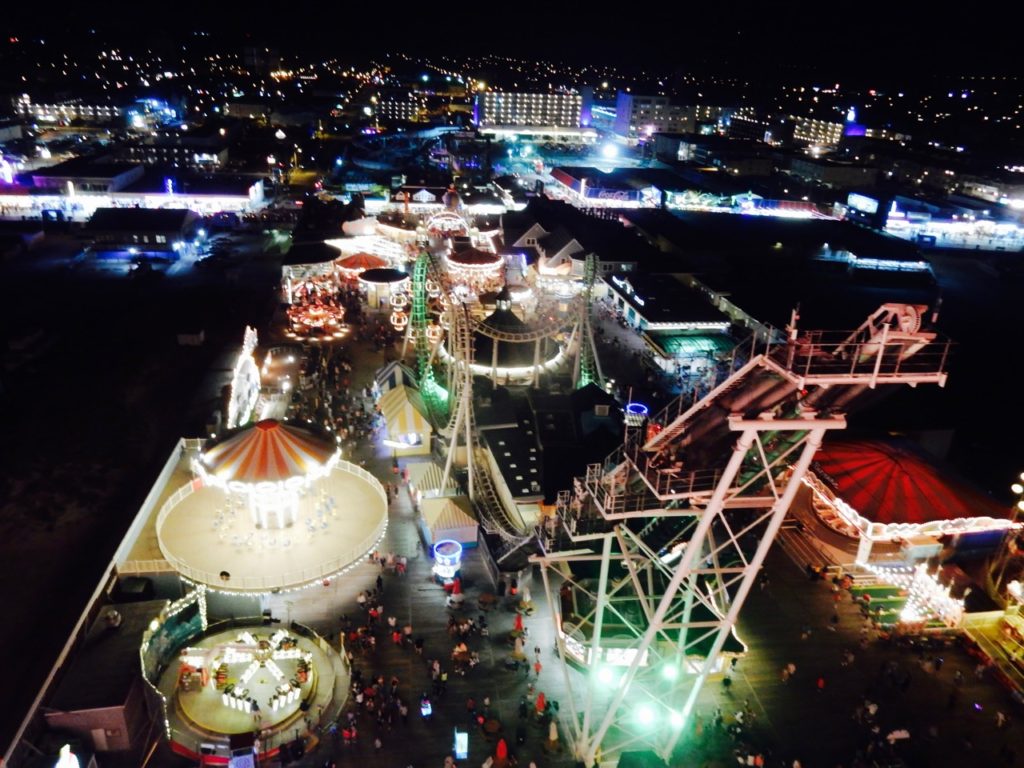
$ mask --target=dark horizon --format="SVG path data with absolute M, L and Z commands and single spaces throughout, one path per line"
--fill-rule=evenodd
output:
M 619 16 L 527 2 L 511 10 L 463 12 L 398 6 L 386 12 L 380 6 L 324 7 L 303 0 L 283 6 L 261 0 L 242 6 L 236 3 L 211 4 L 185 0 L 156 18 L 137 4 L 117 0 L 104 4 L 102 16 L 93 7 L 76 4 L 57 9 L 58 26 L 53 16 L 22 5 L 6 10 L 0 25 L 5 37 L 44 38 L 73 49 L 87 44 L 90 30 L 125 47 L 181 44 L 206 31 L 209 46 L 268 45 L 290 55 L 379 57 L 397 50 L 418 56 L 498 54 L 522 59 L 574 63 L 598 60 L 627 68 L 656 67 L 667 71 L 715 72 L 753 79 L 820 78 L 822 82 L 844 78 L 851 82 L 880 78 L 909 84 L 938 77 L 1019 74 L 1013 26 L 979 14 L 954 19 L 918 2 L 894 7 L 867 3 L 843 9 L 837 16 L 820 13 L 820 6 L 788 7 L 782 12 L 751 4 L 733 4 L 726 8 L 651 9 Z

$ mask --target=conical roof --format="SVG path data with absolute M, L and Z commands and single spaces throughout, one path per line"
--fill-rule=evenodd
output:
M 337 451 L 337 446 L 329 439 L 309 429 L 268 419 L 233 433 L 205 450 L 201 462 L 209 474 L 224 482 L 258 483 L 283 481 L 293 477 L 302 477 L 328 463 Z
M 295 243 L 283 258 L 283 265 L 292 266 L 327 263 L 337 259 L 341 253 L 340 249 L 324 242 L 311 242 L 307 243 Z
M 816 474 L 834 490 L 838 496 L 870 521 L 886 524 L 919 524 L 937 520 L 979 517 L 1007 517 L 1006 508 L 928 460 L 922 453 L 906 441 L 861 440 L 828 442 L 819 449 L 812 467 Z
M 387 267 L 388 263 L 385 259 L 368 253 L 359 252 L 339 260 L 337 264 L 339 268 L 351 271 L 363 271 L 371 269 L 378 269 Z
M 360 280 L 367 283 L 386 284 L 394 284 L 410 278 L 409 274 L 400 270 L 392 268 L 373 268 L 363 271 L 359 276 Z

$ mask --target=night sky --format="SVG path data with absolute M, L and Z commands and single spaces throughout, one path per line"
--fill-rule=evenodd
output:
M 335 56 L 368 55 L 398 50 L 419 54 L 494 52 L 525 58 L 649 65 L 747 75 L 751 80 L 766 74 L 853 78 L 886 76 L 906 82 L 938 75 L 977 74 L 1017 74 L 1021 71 L 1014 40 L 1016 26 L 994 6 L 964 8 L 952 13 L 933 3 L 724 3 L 707 5 L 672 3 L 613 4 L 613 10 L 600 10 L 597 3 L 544 3 L 533 0 L 515 3 L 327 3 L 304 0 L 289 2 L 205 2 L 145 3 L 114 0 L 101 3 L 48 3 L 43 14 L 31 3 L 5 8 L 0 25 L 8 33 L 44 35 L 70 45 L 91 27 L 106 32 L 123 46 L 133 42 L 164 43 L 202 29 L 227 46 L 246 39 L 290 52 L 313 51 Z

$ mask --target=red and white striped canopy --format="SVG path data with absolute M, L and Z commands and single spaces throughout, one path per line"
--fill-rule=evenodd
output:
M 380 257 L 363 252 L 358 252 L 342 259 L 336 263 L 342 270 L 362 272 L 369 269 L 384 268 L 388 266 L 388 261 Z
M 258 483 L 282 481 L 294 477 L 301 477 L 326 464 L 337 450 L 337 446 L 309 430 L 268 419 L 235 434 L 207 449 L 201 459 L 207 472 L 224 482 Z

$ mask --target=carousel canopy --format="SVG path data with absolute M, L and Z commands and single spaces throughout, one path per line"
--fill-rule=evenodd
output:
M 391 268 L 372 268 L 365 271 L 360 274 L 359 278 L 362 282 L 381 284 L 391 284 L 400 282 L 409 279 L 409 274 L 400 270 Z
M 341 253 L 340 249 L 322 242 L 312 242 L 294 244 L 283 259 L 283 266 L 294 266 L 312 264 L 319 264 L 332 262 L 339 257 Z
M 358 252 L 342 259 L 338 263 L 338 267 L 344 270 L 362 272 L 367 270 L 384 268 L 388 266 L 388 262 L 383 258 L 363 252 Z
M 484 251 L 471 247 L 453 251 L 447 255 L 448 261 L 456 265 L 471 266 L 479 266 L 498 265 L 502 260 L 502 256 L 496 253 Z
M 936 520 L 981 517 L 1006 517 L 1007 511 L 994 501 L 928 460 L 915 446 L 905 441 L 867 440 L 863 441 L 837 441 L 823 445 L 816 455 L 812 469 L 835 493 L 859 513 L 873 522 L 886 524 L 899 523 L 919 524 Z
M 268 419 L 234 433 L 204 451 L 202 461 L 207 472 L 225 482 L 257 483 L 282 481 L 294 477 L 301 477 L 328 463 L 338 449 L 334 442 L 312 430 Z

